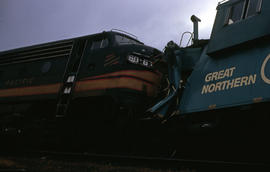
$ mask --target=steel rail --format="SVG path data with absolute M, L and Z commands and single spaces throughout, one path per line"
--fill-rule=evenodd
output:
M 66 159 L 78 161 L 86 161 L 91 160 L 97 162 L 107 162 L 119 164 L 131 164 L 135 166 L 148 166 L 156 168 L 171 168 L 175 169 L 184 167 L 186 168 L 193 169 L 198 171 L 205 170 L 222 170 L 233 171 L 235 170 L 256 171 L 268 169 L 270 170 L 270 164 L 265 163 L 253 162 L 236 162 L 208 160 L 181 159 L 162 157 L 156 157 L 134 156 L 119 155 L 107 154 L 99 154 L 84 152 L 80 153 L 72 152 L 64 152 L 44 151 L 35 152 L 45 157 L 48 157 L 48 159 Z

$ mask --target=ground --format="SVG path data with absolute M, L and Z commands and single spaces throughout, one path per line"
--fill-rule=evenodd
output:
M 27 171 L 50 172 L 90 172 L 145 172 L 195 172 L 195 170 L 187 169 L 177 169 L 179 170 L 173 169 L 154 169 L 147 167 L 121 166 L 109 163 L 100 163 L 84 161 L 85 162 L 76 162 L 68 160 L 69 161 L 63 160 L 53 160 L 46 157 L 35 158 L 17 157 L 6 157 L 0 156 L 0 171 L 5 171 L 5 170 L 9 171 L 13 169 L 17 169 L 19 171 L 23 171 L 23 170 Z

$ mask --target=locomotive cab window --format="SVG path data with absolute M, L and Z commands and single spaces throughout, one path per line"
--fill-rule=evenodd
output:
M 243 1 L 241 1 L 231 6 L 229 14 L 229 17 L 228 24 L 232 24 L 233 23 L 241 20 L 243 15 L 244 8 L 244 4 L 245 2 Z
M 115 35 L 115 44 L 118 45 L 135 44 L 142 44 L 142 43 L 133 39 L 120 35 L 116 34 L 118 35 Z
M 246 17 L 249 17 L 255 15 L 261 11 L 262 0 L 249 0 L 246 14 Z
M 232 6 L 228 9 L 227 16 L 225 21 L 225 25 L 230 25 L 234 23 L 245 19 L 251 16 L 253 16 L 259 13 L 261 9 L 262 0 L 241 0 L 237 2 L 231 5 Z
M 108 47 L 109 43 L 109 42 L 108 38 L 99 38 L 101 39 L 97 39 L 92 42 L 91 50 L 96 50 L 97 49 L 104 48 Z

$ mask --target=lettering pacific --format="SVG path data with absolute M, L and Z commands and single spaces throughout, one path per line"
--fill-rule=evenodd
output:
M 257 75 L 255 74 L 252 75 L 239 77 L 233 79 L 229 79 L 227 80 L 214 83 L 205 85 L 204 84 L 201 92 L 201 94 L 213 93 L 214 92 L 232 89 L 233 88 L 241 87 L 251 85 L 256 83 L 256 79 Z M 236 68 L 237 67 L 233 67 L 223 70 L 221 70 L 217 72 L 208 73 L 205 78 L 205 82 L 216 81 L 226 78 L 231 78 L 233 75 L 234 71 Z

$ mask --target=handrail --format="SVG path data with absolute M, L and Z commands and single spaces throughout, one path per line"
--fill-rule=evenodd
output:
M 110 31 L 115 31 L 126 34 L 130 36 L 131 36 L 137 40 L 139 38 L 137 36 L 128 32 L 118 29 L 113 29 Z
M 186 34 L 190 34 L 190 37 L 188 41 L 186 46 L 188 46 L 188 45 L 193 37 L 193 33 L 187 31 L 183 33 L 182 34 L 179 45 L 180 48 L 183 40 L 183 36 Z
M 218 2 L 218 5 L 220 5 L 229 1 L 230 0 L 220 0 L 222 1 Z

